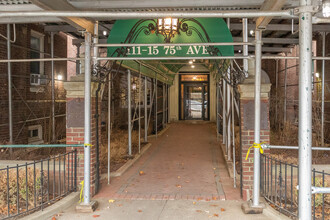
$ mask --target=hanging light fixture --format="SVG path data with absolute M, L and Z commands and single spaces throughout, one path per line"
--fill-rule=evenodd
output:
M 330 17 L 330 0 L 323 0 L 322 9 L 323 18 L 324 17 Z
M 159 18 L 157 22 L 157 29 L 158 33 L 163 35 L 165 39 L 165 42 L 170 43 L 171 38 L 174 37 L 178 30 L 178 18 Z

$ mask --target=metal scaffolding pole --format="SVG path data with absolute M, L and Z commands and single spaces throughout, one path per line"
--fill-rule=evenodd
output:
M 55 129 L 55 80 L 54 65 L 54 61 L 51 61 L 51 89 L 52 107 L 52 112 L 51 110 L 52 116 L 52 142 L 54 143 L 56 142 Z M 51 58 L 54 58 L 54 32 L 51 32 Z
M 9 116 L 8 114 L 9 126 L 9 140 L 10 144 L 14 144 L 13 141 L 13 126 L 12 107 L 12 74 L 11 63 L 12 62 L 8 61 L 8 102 L 8 110 Z M 11 40 L 11 35 L 10 24 L 7 24 L 7 56 L 8 60 L 11 60 L 11 43 L 10 38 Z M 9 152 L 10 150 L 10 155 L 12 154 L 12 150 L 10 147 Z
M 247 18 L 243 18 L 242 23 L 243 21 L 243 42 L 248 42 L 248 20 Z M 245 72 L 248 72 L 248 59 L 243 59 L 243 68 Z M 243 46 L 243 56 L 248 56 L 248 45 L 246 44 L 244 45 Z
M 217 141 L 219 138 L 219 128 L 220 124 L 219 115 L 219 95 L 220 97 L 219 92 L 219 82 L 216 82 L 216 120 L 217 130 L 216 128 L 217 134 Z
M 275 68 L 276 79 L 275 84 L 276 82 L 275 98 L 275 123 L 279 122 L 278 121 L 278 59 L 274 60 L 276 61 Z
M 254 90 L 255 96 L 255 109 L 254 132 L 254 142 L 256 143 L 260 143 L 260 114 L 261 108 L 260 110 L 261 94 L 261 65 L 262 43 L 262 31 L 257 29 L 255 32 L 256 47 L 255 48 L 255 92 Z M 258 205 L 259 207 L 259 199 L 260 191 L 259 193 L 260 181 L 260 153 L 258 148 L 254 148 L 254 165 L 253 188 L 253 206 L 257 207 Z
M 96 43 L 97 45 L 99 40 L 98 29 L 99 29 L 98 26 L 98 22 L 97 20 L 94 24 L 94 29 L 93 44 L 93 57 L 99 57 L 99 48 L 94 46 Z M 96 59 L 93 59 L 93 63 L 94 67 L 92 68 L 95 68 L 97 66 L 98 62 Z M 97 112 L 96 114 L 98 114 Z
M 284 116 L 283 114 L 283 126 L 285 125 L 287 118 L 286 109 L 287 111 L 287 58 L 285 61 L 285 69 L 284 84 L 284 97 L 283 112 Z
M 128 68 L 127 80 L 127 84 L 128 92 L 127 90 L 128 96 L 127 100 L 128 104 L 128 108 L 127 106 L 128 114 L 128 155 L 131 156 L 132 154 L 132 140 L 131 135 L 132 131 L 131 126 L 132 122 L 130 121 L 132 120 L 131 113 L 131 73 L 129 69 Z
M 227 85 L 227 112 L 228 116 L 227 121 L 227 157 L 228 161 L 231 161 L 232 157 L 231 159 L 231 107 L 230 109 L 231 103 L 231 87 L 228 83 Z M 230 66 L 227 71 L 227 75 L 229 82 L 231 79 L 231 70 L 232 66 Z M 230 30 L 230 18 L 227 18 L 227 25 Z M 227 115 L 226 116 L 227 118 Z
M 112 80 L 111 78 L 112 74 L 110 72 L 108 76 L 109 78 L 108 83 L 108 171 L 107 169 L 108 177 L 108 184 L 110 184 L 110 170 L 111 162 L 110 164 L 111 154 L 111 120 L 111 103 L 112 99 L 111 90 L 111 84 Z
M 147 99 L 147 90 L 148 92 L 147 88 L 148 82 L 147 83 L 147 78 L 145 75 L 144 82 L 144 141 L 147 142 L 148 140 L 147 135 L 148 137 L 148 116 Z
M 87 206 L 90 202 L 90 155 L 91 133 L 91 33 L 87 32 L 85 34 L 85 77 L 84 88 L 85 86 L 84 95 L 84 145 L 85 143 L 84 150 L 84 199 L 83 203 Z
M 162 84 L 163 86 L 162 85 L 163 89 L 163 108 L 162 119 L 162 124 L 164 129 L 165 125 L 165 83 Z
M 322 83 L 321 88 L 322 86 L 322 95 L 321 100 L 322 98 L 321 111 L 321 145 L 324 146 L 324 110 L 325 92 L 325 60 L 322 60 Z M 322 34 L 322 56 L 325 57 L 326 38 L 326 34 L 324 31 Z
M 226 122 L 227 124 L 226 115 L 226 82 L 224 78 L 222 81 L 223 98 L 222 101 L 223 107 L 222 105 L 223 115 L 223 144 L 226 144 L 227 140 L 226 142 L 227 139 L 226 134 L 227 136 L 226 127 Z
M 300 57 L 299 61 L 299 131 L 298 135 L 299 145 L 299 203 L 298 214 L 300 220 L 310 220 L 312 215 L 311 210 L 312 203 L 311 183 L 312 177 L 311 173 L 312 167 L 312 92 L 311 94 L 312 86 L 312 21 L 312 13 L 307 8 L 311 7 L 311 0 L 300 0 L 300 8 L 301 12 L 299 15 L 299 44 L 300 48 L 299 57 Z
M 158 105 L 157 107 L 158 102 L 157 85 L 158 85 L 157 80 L 157 73 L 155 73 L 155 129 L 156 137 L 157 139 L 158 131 L 158 126 L 157 128 L 158 123 L 157 118 L 158 114 L 157 110 L 158 112 Z
M 235 145 L 235 119 L 234 102 L 234 89 L 235 88 L 231 87 L 231 92 L 232 96 L 231 103 L 232 115 L 231 113 L 232 119 L 232 145 L 233 153 L 232 151 L 233 157 L 233 175 L 234 183 L 233 185 L 235 189 L 236 187 L 236 160 L 235 156 L 236 152 Z M 233 74 L 232 72 L 232 76 L 233 78 Z
M 139 143 L 138 141 L 139 149 L 139 154 L 141 151 L 141 104 L 140 106 L 141 100 L 141 85 L 142 87 L 141 83 L 142 85 L 141 80 L 141 71 L 139 71 L 139 91 L 138 96 L 139 94 L 138 101 L 138 112 L 139 118 L 138 118 L 139 134 Z

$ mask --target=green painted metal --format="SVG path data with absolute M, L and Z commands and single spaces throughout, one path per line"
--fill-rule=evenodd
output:
M 49 144 L 33 145 L 22 145 L 24 144 L 20 145 L 19 144 L 17 145 L 0 145 L 0 148 L 22 148 L 39 147 L 50 147 L 54 148 L 63 147 L 84 147 L 84 144 L 73 144 L 69 145 L 65 144 Z
M 123 57 L 123 56 L 140 58 L 141 57 L 169 57 L 169 62 L 171 57 L 193 57 L 202 56 L 206 58 L 210 56 L 234 56 L 234 51 L 233 46 L 152 46 L 135 46 L 133 47 L 108 47 L 107 53 L 108 57 Z M 171 39 L 171 43 L 186 43 L 233 42 L 232 36 L 226 24 L 222 18 L 200 18 L 196 19 L 180 19 L 179 23 L 181 27 L 178 33 Z M 117 20 L 114 25 L 108 38 L 108 43 L 136 43 L 151 44 L 164 43 L 164 36 L 157 34 L 156 27 L 157 19 L 132 19 L 128 20 Z M 140 68 L 141 74 L 154 78 L 154 68 L 160 71 L 157 75 L 161 81 L 171 84 L 171 80 L 173 80 L 173 74 L 177 73 L 183 64 L 163 64 L 164 60 L 157 64 L 150 62 L 142 61 L 148 65 Z M 122 64 L 125 67 L 138 72 L 138 66 L 135 61 L 123 61 Z M 221 62 L 224 64 L 228 62 Z M 212 68 L 216 65 L 215 63 Z

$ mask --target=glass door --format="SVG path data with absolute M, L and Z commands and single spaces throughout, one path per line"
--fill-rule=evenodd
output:
M 186 85 L 185 88 L 186 92 L 185 93 L 186 96 L 185 101 L 185 119 L 204 119 L 203 115 L 204 111 L 203 104 L 203 87 L 201 86 L 194 86 Z

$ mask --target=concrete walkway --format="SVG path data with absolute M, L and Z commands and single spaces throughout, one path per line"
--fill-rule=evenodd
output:
M 55 218 L 61 220 L 70 220 L 74 219 L 85 220 L 94 219 L 133 220 L 189 220 L 223 219 L 234 220 L 257 220 L 278 219 L 280 218 L 275 218 L 261 214 L 255 215 L 244 215 L 240 208 L 241 202 L 239 201 L 213 201 L 207 202 L 203 201 L 175 200 L 161 200 L 157 201 L 147 200 L 117 200 L 112 203 L 105 199 L 99 199 L 100 207 L 95 213 L 75 213 L 74 206 L 62 213 L 58 214 Z
M 232 187 L 234 181 L 229 178 L 216 138 L 212 124 L 208 123 L 195 124 L 177 123 L 171 125 L 169 129 L 161 136 L 151 140 L 152 146 L 147 153 L 140 158 L 122 177 L 113 178 L 110 185 L 103 184 L 101 190 L 95 198 L 134 199 L 141 199 L 164 200 L 173 199 L 208 200 L 240 199 L 239 190 Z
M 217 143 L 213 124 L 209 123 L 195 124 L 177 123 L 171 125 L 163 135 L 149 140 L 152 144 L 148 151 L 140 157 L 138 161 L 121 176 L 112 178 L 110 186 L 103 182 L 101 190 L 93 199 L 99 201 L 99 208 L 93 213 L 76 213 L 73 206 L 55 216 L 56 219 L 70 220 L 75 219 L 118 219 L 122 220 L 139 219 L 143 220 L 166 219 L 176 220 L 189 219 L 243 219 L 251 220 L 266 219 L 277 219 L 264 214 L 258 215 L 244 215 L 240 208 L 243 201 L 240 200 L 239 189 L 233 189 L 233 181 L 229 176 L 224 163 L 219 144 Z

